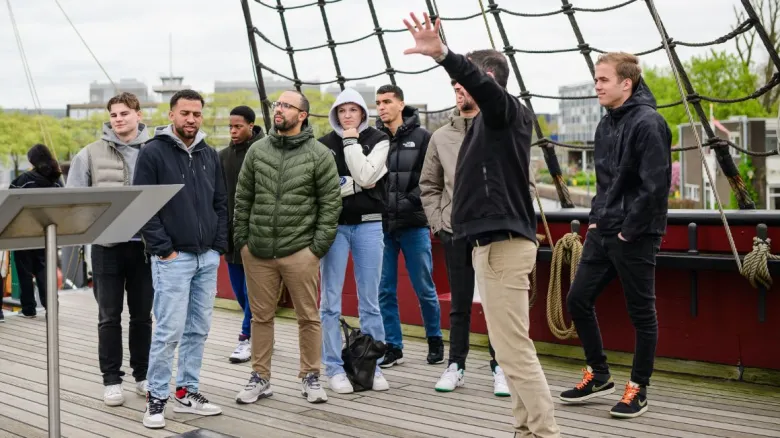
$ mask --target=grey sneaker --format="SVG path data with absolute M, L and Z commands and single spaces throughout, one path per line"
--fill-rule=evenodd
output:
M 270 382 L 259 375 L 254 370 L 251 374 L 249 381 L 245 387 L 236 397 L 236 402 L 240 404 L 251 404 L 262 398 L 266 398 L 272 396 L 273 393 L 270 386 Z
M 314 373 L 309 373 L 302 380 L 302 395 L 307 398 L 307 401 L 311 403 L 323 403 L 327 401 L 327 396 L 319 381 L 319 375 Z

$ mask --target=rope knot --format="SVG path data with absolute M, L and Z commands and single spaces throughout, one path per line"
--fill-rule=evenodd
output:
M 295 79 L 293 82 L 294 86 L 296 89 L 300 89 L 300 88 L 303 84 L 303 82 L 299 79 Z
M 588 43 L 581 43 L 583 44 L 578 44 L 578 48 L 580 49 L 580 53 L 587 55 L 591 54 L 592 52 L 593 51 Z
M 292 46 L 287 46 L 285 49 L 286 53 L 290 54 L 290 55 L 294 54 L 295 50 Z
M 385 33 L 382 27 L 377 26 L 374 30 L 376 36 L 381 36 Z
M 749 281 L 752 287 L 756 288 L 762 286 L 768 289 L 771 288 L 773 281 L 769 272 L 768 263 L 769 260 L 780 260 L 780 256 L 771 254 L 771 238 L 762 239 L 757 236 L 753 238 L 753 250 L 744 257 L 741 274 Z
M 519 94 L 519 97 L 525 99 L 529 99 L 532 97 L 532 93 L 526 89 Z
M 397 71 L 397 70 L 391 67 L 389 67 L 385 69 L 385 71 L 388 75 L 392 75 L 398 72 Z
M 506 56 L 511 56 L 517 53 L 515 49 L 510 45 L 508 45 L 504 47 L 504 54 L 508 55 Z
M 701 102 L 701 97 L 698 93 L 694 92 L 687 95 L 686 98 L 688 102 L 693 104 Z
M 568 15 L 572 15 L 575 12 L 572 4 L 564 4 L 561 8 L 564 14 Z

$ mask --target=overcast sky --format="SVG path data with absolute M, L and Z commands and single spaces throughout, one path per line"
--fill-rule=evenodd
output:
M 159 76 L 169 71 L 168 36 L 173 33 L 173 74 L 184 76 L 185 82 L 202 91 L 211 93 L 215 80 L 254 80 L 245 23 L 239 0 L 149 0 L 111 1 L 59 0 L 112 79 L 135 78 L 151 86 L 159 83 Z M 53 0 L 10 0 L 43 108 L 64 108 L 66 104 L 88 102 L 90 81 L 108 82 Z M 644 1 L 639 1 L 621 9 L 604 13 L 575 13 L 586 42 L 599 49 L 637 52 L 660 45 L 660 38 Z M 735 22 L 733 6 L 741 7 L 739 0 L 655 0 L 669 34 L 678 41 L 697 42 L 710 40 L 729 32 Z M 527 86 L 533 93 L 557 95 L 559 86 L 591 80 L 588 69 L 580 52 L 548 55 L 518 55 L 518 64 Z M 565 14 L 541 18 L 522 18 L 501 14 L 510 42 L 515 48 L 538 50 L 576 47 L 577 42 Z M 0 8 L 0 107 L 33 107 L 7 8 Z M 407 103 L 428 103 L 433 110 L 454 104 L 447 76 L 440 68 L 421 76 L 398 75 L 398 84 L 405 90 Z M 366 0 L 344 0 L 326 7 L 334 40 L 351 40 L 374 30 Z M 336 48 L 344 76 L 359 77 L 385 69 L 376 36 L 361 42 Z M 285 12 L 293 47 L 320 45 L 327 41 L 318 6 Z M 473 20 L 443 23 L 450 49 L 460 52 L 491 46 L 482 17 Z M 403 50 L 414 45 L 408 32 L 384 35 L 392 65 L 399 70 L 419 70 L 434 64 L 431 59 L 418 55 L 403 55 Z M 300 77 L 323 81 L 336 77 L 329 48 L 295 54 Z M 424 11 L 424 0 L 374 0 L 382 28 L 400 28 L 409 11 Z M 278 13 L 250 0 L 253 23 L 279 45 L 285 45 Z M 545 12 L 560 8 L 559 0 L 500 0 L 501 7 L 520 12 Z M 261 61 L 291 77 L 288 55 L 257 38 Z M 438 0 L 441 16 L 455 17 L 479 12 L 479 0 Z M 617 4 L 624 0 L 570 0 L 575 6 L 595 8 Z M 536 112 L 558 112 L 558 100 L 533 99 Z M 641 60 L 648 65 L 668 65 L 666 55 L 662 52 L 646 56 Z M 705 53 L 707 49 L 678 48 L 681 58 Z M 502 45 L 493 17 L 488 17 L 496 44 Z M 314 0 L 287 0 L 282 3 L 289 6 L 310 3 Z M 388 82 L 386 75 L 369 81 L 378 86 Z M 510 79 L 511 91 L 519 91 L 514 75 Z M 733 41 L 720 47 L 735 51 Z

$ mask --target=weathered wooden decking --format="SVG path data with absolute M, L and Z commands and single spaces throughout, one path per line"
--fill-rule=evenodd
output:
M 166 412 L 167 429 L 154 431 L 142 427 L 144 400 L 132 391 L 131 377 L 125 385 L 126 404 L 121 407 L 106 407 L 102 401 L 103 388 L 97 360 L 97 310 L 91 291 L 73 291 L 60 293 L 61 420 L 63 437 L 166 437 L 199 430 L 246 437 L 512 437 L 510 399 L 493 397 L 487 352 L 474 349 L 469 358 L 466 386 L 450 394 L 436 393 L 432 388 L 444 367 L 425 364 L 426 344 L 407 339 L 404 365 L 384 371 L 391 386 L 390 391 L 339 395 L 330 393 L 327 404 L 311 405 L 300 396 L 298 378 L 297 327 L 292 320 L 278 319 L 273 364 L 273 397 L 251 405 L 237 405 L 233 398 L 248 378 L 249 364 L 232 365 L 226 360 L 234 347 L 242 315 L 236 312 L 215 310 L 211 333 L 207 345 L 201 375 L 201 391 L 225 410 L 222 416 L 205 418 Z M 607 400 L 573 407 L 556 402 L 556 417 L 565 437 L 780 437 L 780 393 L 760 386 L 656 374 L 649 395 L 650 410 L 637 420 L 614 420 L 607 412 L 620 396 L 616 393 Z M 46 437 L 47 424 L 46 347 L 45 318 L 28 319 L 7 315 L 5 324 L 0 324 L 0 437 Z M 553 395 L 580 379 L 579 364 L 548 359 L 542 360 Z M 615 369 L 617 383 L 627 380 L 626 369 Z M 125 347 L 127 314 L 124 315 Z M 125 367 L 129 370 L 126 354 Z

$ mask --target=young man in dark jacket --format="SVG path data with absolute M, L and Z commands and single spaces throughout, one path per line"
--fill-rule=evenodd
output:
M 379 291 L 379 304 L 385 331 L 385 338 L 388 348 L 380 366 L 384 368 L 403 363 L 403 346 L 397 294 L 399 250 L 403 252 L 405 265 L 419 302 L 429 346 L 427 360 L 429 364 L 443 363 L 444 357 L 444 347 L 442 339 L 439 301 L 432 275 L 432 253 L 429 227 L 421 201 L 419 180 L 431 133 L 420 126 L 418 109 L 405 106 L 403 92 L 399 86 L 385 85 L 378 89 L 376 99 L 378 113 L 377 128 L 386 133 L 390 139 L 390 146 L 386 165 L 388 170 L 386 185 L 385 210 L 383 214 L 384 230 L 384 250 Z
M 233 242 L 233 217 L 235 205 L 235 196 L 239 173 L 248 149 L 254 143 L 264 137 L 262 129 L 255 125 L 256 116 L 254 111 L 247 106 L 238 106 L 231 110 L 229 122 L 230 126 L 231 141 L 229 145 L 218 152 L 228 199 L 228 249 L 224 256 L 227 265 L 230 282 L 236 298 L 244 313 L 244 317 L 241 330 L 238 339 L 239 343 L 228 360 L 233 363 L 242 363 L 250 360 L 251 356 L 251 322 L 252 314 L 248 301 L 246 280 L 240 252 L 240 248 L 235 248 Z
M 455 238 L 468 238 L 474 247 L 473 261 L 484 312 L 493 347 L 509 382 L 517 434 L 544 438 L 561 436 L 554 417 L 554 407 L 547 382 L 529 334 L 529 276 L 536 261 L 536 218 L 529 185 L 529 167 L 533 114 L 505 89 L 510 71 L 504 54 L 494 50 L 479 50 L 464 56 L 453 53 L 444 45 L 439 36 L 440 20 L 433 27 L 426 13 L 424 27 L 413 13 L 416 29 L 405 19 L 405 24 L 415 39 L 416 47 L 405 50 L 405 54 L 418 53 L 430 56 L 444 68 L 453 80 L 461 85 L 473 98 L 480 110 L 465 138 L 457 159 L 452 216 Z
M 559 394 L 562 401 L 579 402 L 613 393 L 616 388 L 610 374 L 595 313 L 595 300 L 609 282 L 616 276 L 620 279 L 626 299 L 629 315 L 636 331 L 636 348 L 630 381 L 626 385 L 623 397 L 611 410 L 610 415 L 621 418 L 632 418 L 643 414 L 648 408 L 646 391 L 653 369 L 658 333 L 658 325 L 655 304 L 655 261 L 666 227 L 671 176 L 671 131 L 662 116 L 656 111 L 656 100 L 642 78 L 638 59 L 633 55 L 622 53 L 608 53 L 600 56 L 595 69 L 595 88 L 601 105 L 608 108 L 595 133 L 595 162 L 597 186 L 589 217 L 589 228 L 578 269 L 567 298 L 567 305 L 585 352 L 587 367 L 582 381 L 574 388 Z
M 182 188 L 141 230 L 147 253 L 151 254 L 152 272 L 155 293 L 153 307 L 155 324 L 149 358 L 147 404 L 143 424 L 149 428 L 165 428 L 164 409 L 169 396 L 169 385 L 175 348 L 179 345 L 179 354 L 173 412 L 206 415 L 221 415 L 221 408 L 212 404 L 199 392 L 198 384 L 205 343 L 210 329 L 220 257 L 227 249 L 227 198 L 218 153 L 204 141 L 205 135 L 199 129 L 202 122 L 203 98 L 194 90 L 182 90 L 171 97 L 169 117 L 173 124 L 157 128 L 155 137 L 140 151 L 133 185 L 154 185 L 185 184 Z

